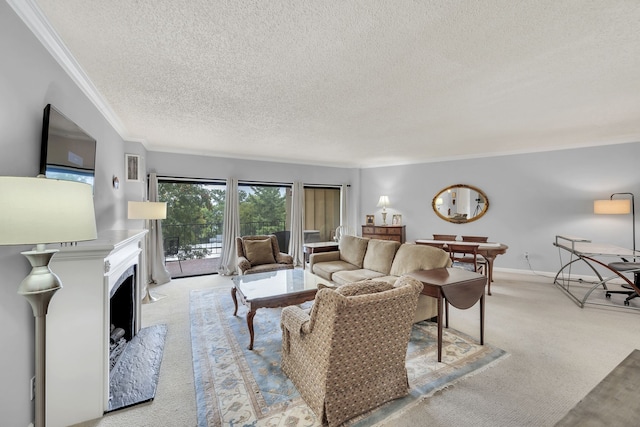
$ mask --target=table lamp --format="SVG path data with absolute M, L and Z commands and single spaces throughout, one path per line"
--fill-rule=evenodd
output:
M 46 243 L 63 243 L 93 240 L 97 237 L 92 187 L 88 184 L 54 179 L 0 176 L 0 197 L 2 209 L 0 209 L 0 245 L 37 245 L 33 250 L 21 252 L 29 261 L 32 267 L 31 273 L 19 284 L 18 293 L 26 298 L 31 306 L 35 319 L 35 427 L 44 427 L 46 422 L 46 317 L 50 301 L 54 293 L 63 287 L 60 280 L 49 268 L 49 262 L 58 249 L 46 249 Z
M 147 254 L 149 254 L 149 259 L 154 259 L 155 253 L 155 246 L 149 244 L 151 234 L 153 227 L 151 220 L 165 219 L 167 214 L 167 206 L 165 202 L 156 202 L 142 201 L 144 202 L 128 201 L 128 219 L 141 219 L 145 220 L 145 228 L 149 231 L 145 237 L 144 259 L 145 285 L 145 296 L 143 300 L 145 303 L 158 301 L 159 297 L 154 297 L 150 292 L 149 285 L 152 281 L 150 271 L 147 260 Z
M 387 225 L 386 220 L 387 213 L 386 212 L 386 207 L 389 206 L 389 200 L 388 196 L 384 195 L 380 197 L 377 206 L 378 207 L 382 207 L 382 213 L 383 225 Z
M 635 253 L 636 247 L 635 216 L 635 205 L 633 193 L 613 193 L 610 197 L 610 199 L 602 200 L 594 200 L 594 214 L 627 214 L 631 213 L 632 215 L 633 249 Z M 632 197 L 629 199 L 615 199 L 613 198 L 618 195 L 626 195 Z

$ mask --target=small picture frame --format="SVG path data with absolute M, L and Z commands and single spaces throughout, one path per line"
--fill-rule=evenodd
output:
M 374 215 L 366 215 L 366 224 L 367 226 L 371 226 L 375 225 Z
M 392 225 L 402 225 L 402 215 L 400 214 L 394 214 L 392 217 Z
M 131 182 L 141 182 L 140 160 L 140 156 L 131 154 L 125 154 L 125 165 L 126 181 Z

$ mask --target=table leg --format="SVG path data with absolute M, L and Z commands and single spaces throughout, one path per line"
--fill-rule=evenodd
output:
M 250 343 L 248 347 L 249 350 L 253 350 L 254 337 L 254 333 L 253 320 L 256 313 L 256 311 L 252 309 L 247 314 L 247 323 L 250 335 Z
M 234 285 L 231 290 L 231 294 L 234 304 L 235 307 L 233 315 L 236 316 L 237 314 L 238 306 L 236 294 L 237 291 Z
M 445 312 L 445 328 L 449 328 L 449 306 L 448 302 L 445 297 L 443 304 L 444 302 Z
M 495 258 L 496 257 L 489 256 L 485 256 L 486 261 L 487 260 L 488 265 L 487 278 L 488 276 L 487 285 L 488 283 L 487 290 L 487 294 L 491 296 L 491 284 L 493 280 L 493 266 Z
M 485 304 L 485 296 L 483 291 L 481 298 L 480 299 L 480 344 L 484 346 L 484 326 Z
M 437 299 L 438 323 L 437 321 L 438 329 L 438 348 L 437 353 L 438 351 L 437 358 L 438 362 L 442 362 L 442 346 L 443 324 L 443 317 L 442 319 L 443 311 L 443 296 L 444 295 L 440 294 Z

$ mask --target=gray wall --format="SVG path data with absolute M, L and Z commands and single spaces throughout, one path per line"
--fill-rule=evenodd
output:
M 522 254 L 528 250 L 533 268 L 538 271 L 556 273 L 560 265 L 558 251 L 552 244 L 556 235 L 560 234 L 584 237 L 596 242 L 609 243 L 632 248 L 632 215 L 593 215 L 593 199 L 607 199 L 613 192 L 632 192 L 640 197 L 640 173 L 637 166 L 640 155 L 640 143 L 614 145 L 531 154 L 516 155 L 395 167 L 365 169 L 361 170 L 360 223 L 364 221 L 365 215 L 375 213 L 377 224 L 381 221 L 381 208 L 375 207 L 380 195 L 387 194 L 390 198 L 391 207 L 388 211 L 388 222 L 393 213 L 401 213 L 407 230 L 407 239 L 431 238 L 432 233 L 486 235 L 509 246 L 508 253 L 496 259 L 495 269 L 529 269 Z M 431 206 L 432 199 L 441 189 L 454 184 L 468 184 L 476 186 L 485 192 L 490 202 L 489 210 L 483 218 L 466 224 L 449 223 L 437 217 Z M 587 273 L 586 269 L 578 270 Z
M 111 179 L 114 174 L 122 177 L 124 168 L 123 141 L 102 116 L 16 15 L 4 0 L 0 4 L 0 56 L 2 63 L 0 72 L 0 175 L 19 176 L 36 176 L 39 171 L 40 145 L 43 111 L 46 104 L 50 103 L 98 140 L 95 198 L 98 229 L 125 228 L 124 192 L 112 190 Z M 34 322 L 32 312 L 26 300 L 17 294 L 18 284 L 30 271 L 28 261 L 19 253 L 29 247 L 0 247 L 0 270 L 3 274 L 0 289 L 0 341 L 3 345 L 0 354 L 0 424 L 11 426 L 27 426 L 33 419 L 33 405 L 29 398 L 29 382 L 34 373 Z M 49 310 L 55 310 L 55 296 Z

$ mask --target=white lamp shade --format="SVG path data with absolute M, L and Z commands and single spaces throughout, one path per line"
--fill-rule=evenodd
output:
M 631 199 L 620 199 L 612 200 L 606 199 L 608 200 L 594 200 L 594 214 L 629 214 L 632 212 L 631 207 Z
M 93 240 L 97 237 L 92 187 L 88 184 L 70 181 L 43 178 L 19 177 L 0 177 L 0 245 L 42 244 Z
M 389 200 L 388 196 L 382 195 L 384 196 L 380 196 L 377 206 L 380 207 L 387 208 L 385 207 L 389 206 Z
M 142 202 L 128 201 L 128 219 L 165 219 L 167 211 L 166 202 Z

